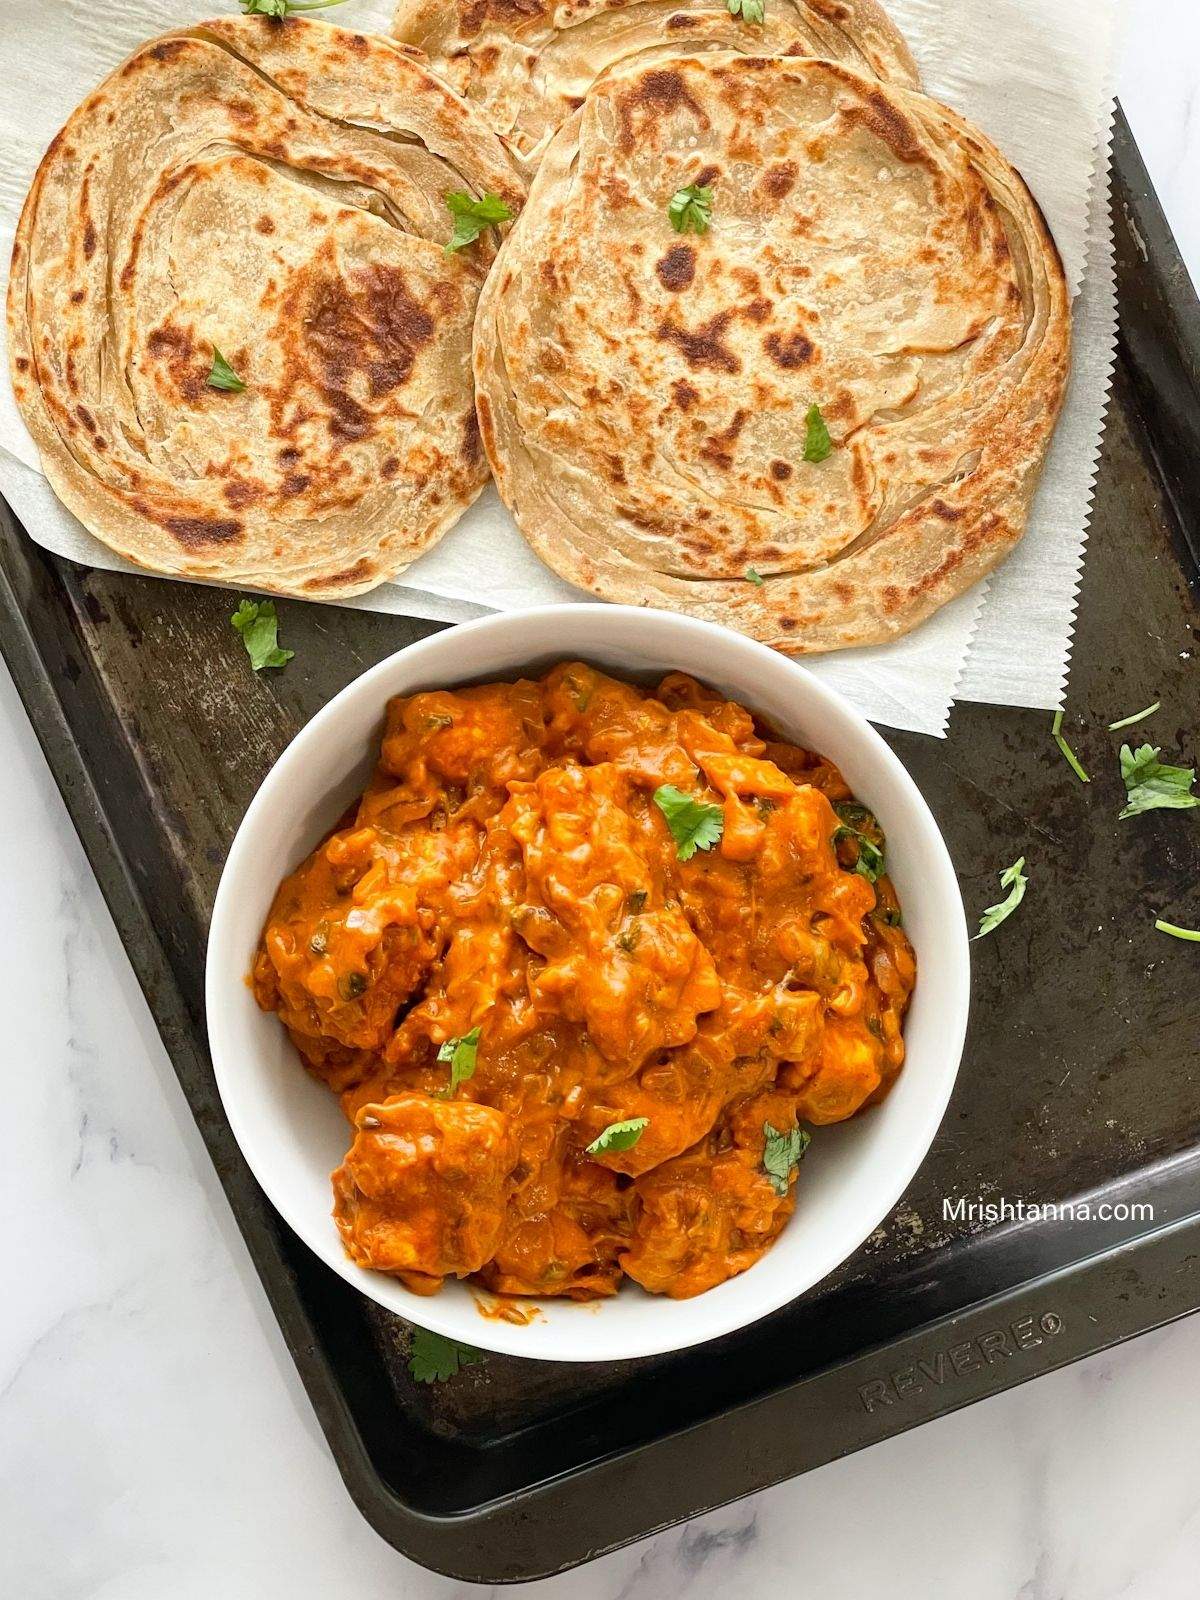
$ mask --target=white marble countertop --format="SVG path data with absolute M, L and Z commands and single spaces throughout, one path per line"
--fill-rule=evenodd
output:
M 0 1595 L 21 1600 L 391 1600 L 477 1592 L 424 1572 L 390 1550 L 363 1521 L 343 1489 L 12 684 L 0 667 L 0 872 L 6 913 L 0 926 L 0 1006 L 6 1019 L 0 1124 L 4 1310 L 0 1323 Z M 1200 1321 L 1197 1317 L 966 1410 L 533 1589 L 556 1600 L 649 1599 L 685 1584 L 690 1600 L 813 1593 L 827 1600 L 965 1595 L 977 1600 L 1167 1600 L 1196 1594 L 1200 1543 Z M 1121 95 L 1192 270 L 1200 278 L 1200 12 L 1199 0 L 1137 0 L 1121 76 Z

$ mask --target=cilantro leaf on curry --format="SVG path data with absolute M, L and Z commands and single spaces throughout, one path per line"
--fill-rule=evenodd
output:
M 743 21 L 754 24 L 761 24 L 764 19 L 765 7 L 764 0 L 727 0 L 727 8 L 730 14 L 735 17 L 740 15 Z
M 830 434 L 819 406 L 815 404 L 810 407 L 806 417 L 806 438 L 804 456 L 806 462 L 817 464 L 827 460 L 832 453 L 833 448 Z
M 834 809 L 841 823 L 833 835 L 834 848 L 844 839 L 852 840 L 858 849 L 851 869 L 873 884 L 886 872 L 884 837 L 874 816 L 866 807 L 853 803 L 835 803 Z M 877 841 L 870 833 L 877 835 Z
M 1200 943 L 1200 930 L 1187 929 L 1160 918 L 1155 921 L 1156 930 L 1175 938 L 1184 941 Z
M 1119 815 L 1122 820 L 1155 809 L 1188 809 L 1200 806 L 1200 797 L 1191 792 L 1195 777 L 1195 769 L 1165 764 L 1160 761 L 1161 749 L 1146 744 L 1135 752 L 1127 745 L 1123 745 L 1120 754 L 1120 766 L 1127 793 L 1127 804 Z
M 275 605 L 270 601 L 253 602 L 244 598 L 230 620 L 232 625 L 240 634 L 254 671 L 259 671 L 267 667 L 276 668 L 281 667 L 294 657 L 294 652 L 278 646 L 278 622 Z
M 609 1152 L 621 1152 L 631 1149 L 636 1145 L 648 1123 L 648 1117 L 638 1117 L 609 1124 L 586 1149 L 586 1154 L 594 1156 Z
M 710 225 L 714 193 L 712 187 L 701 185 L 689 185 L 675 192 L 668 205 L 668 216 L 674 230 L 679 233 L 693 232 L 698 235 L 706 233 Z
M 1075 774 L 1081 782 L 1087 784 L 1091 782 L 1090 777 L 1071 748 L 1062 733 L 1064 714 L 1060 708 L 1055 714 L 1052 726 L 1052 736 L 1060 751 Z
M 765 1142 L 762 1166 L 776 1194 L 786 1196 L 793 1171 L 797 1168 L 812 1140 L 808 1132 L 797 1125 L 784 1132 L 778 1131 L 767 1121 L 763 1126 Z
M 441 1093 L 446 1097 L 454 1093 L 460 1083 L 471 1078 L 476 1070 L 477 1050 L 481 1034 L 481 1027 L 477 1025 L 464 1036 L 447 1039 L 440 1047 L 437 1054 L 437 1061 L 450 1064 L 451 1072 L 449 1086 Z
M 453 234 L 444 251 L 448 256 L 474 242 L 486 228 L 508 221 L 512 216 L 511 210 L 501 198 L 487 191 L 481 199 L 476 199 L 467 192 L 461 190 L 447 193 L 445 202 L 454 220 Z
M 1023 901 L 1029 879 L 1024 871 L 1026 857 L 1021 857 L 1014 864 L 1003 871 L 1000 876 L 1000 887 L 1010 889 L 1006 899 L 986 909 L 981 918 L 979 930 L 972 942 L 989 934 L 1012 914 Z
M 663 785 L 656 790 L 653 798 L 666 820 L 677 847 L 677 858 L 682 861 L 690 860 L 698 849 L 707 851 L 720 841 L 724 828 L 724 815 L 722 806 L 699 800 L 671 785 Z
M 486 1356 L 478 1349 L 424 1329 L 414 1329 L 408 1366 L 412 1376 L 417 1382 L 430 1383 L 449 1380 L 464 1367 L 486 1363 Z
M 207 386 L 222 391 L 238 393 L 245 391 L 246 384 L 235 372 L 217 348 L 213 345 L 213 357 L 211 369 L 206 380 Z

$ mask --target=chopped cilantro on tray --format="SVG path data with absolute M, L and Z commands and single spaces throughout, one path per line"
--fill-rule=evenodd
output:
M 1052 728 L 1052 737 L 1070 767 L 1081 782 L 1086 784 L 1091 782 L 1090 776 L 1083 767 L 1062 733 L 1064 713 L 1061 709 L 1055 713 Z
M 415 1328 L 413 1336 L 408 1370 L 417 1382 L 430 1383 L 445 1381 L 453 1377 L 464 1367 L 486 1363 L 486 1356 L 475 1348 L 424 1329 Z
M 1155 809 L 1187 809 L 1200 807 L 1200 797 L 1192 793 L 1196 770 L 1162 763 L 1160 749 L 1146 744 L 1134 752 L 1128 744 L 1121 747 L 1120 766 L 1127 793 L 1127 803 L 1119 816 L 1124 819 Z
M 230 620 L 232 625 L 241 636 L 253 669 L 257 672 L 267 667 L 280 668 L 293 658 L 294 652 L 280 647 L 278 643 L 278 622 L 275 605 L 270 601 L 254 602 L 244 598 Z
M 978 939 L 989 934 L 1012 914 L 1022 902 L 1027 888 L 1028 878 L 1024 871 L 1025 858 L 1021 857 L 1014 864 L 1003 871 L 1000 876 L 1001 887 L 1010 890 L 1006 899 L 986 909 L 981 918 L 979 931 L 973 938 Z
M 1117 731 L 1134 725 L 1146 719 L 1161 709 L 1161 701 L 1156 701 L 1142 711 L 1113 722 L 1108 725 L 1109 731 Z

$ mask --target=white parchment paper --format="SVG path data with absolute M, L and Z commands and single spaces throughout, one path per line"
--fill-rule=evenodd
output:
M 805 659 L 807 664 L 874 720 L 920 732 L 943 734 L 954 697 L 1051 708 L 1061 701 L 1068 666 L 1075 603 L 1115 340 L 1111 240 L 1106 201 L 1114 58 L 1121 0 L 890 0 L 890 10 L 910 40 L 929 91 L 981 124 L 1026 176 L 1054 231 L 1077 302 L 1076 366 L 1067 406 L 1027 536 L 1004 568 L 910 635 L 888 646 Z M 0 31 L 0 258 L 7 262 L 20 207 L 44 148 L 87 90 L 153 33 L 239 8 L 228 0 L 1 0 Z M 402 580 L 348 603 L 365 609 L 457 621 L 492 611 L 585 597 L 555 576 L 531 553 L 491 487 L 437 548 L 410 567 Z M 95 567 L 127 569 L 56 502 L 5 382 L 0 381 L 0 489 L 33 538 L 60 555 Z M 392 0 L 346 0 L 327 19 L 361 29 L 387 28 Z

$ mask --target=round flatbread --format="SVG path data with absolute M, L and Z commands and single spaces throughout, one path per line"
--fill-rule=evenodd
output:
M 499 491 L 533 548 L 561 577 L 608 600 L 662 606 L 724 623 L 793 653 L 877 643 L 906 632 L 992 569 L 1020 539 L 1064 393 L 1069 364 L 1069 298 L 1056 248 L 1023 181 L 983 136 L 935 102 L 820 61 L 711 55 L 616 77 L 598 88 L 553 142 L 481 298 L 474 343 L 480 425 Z M 688 185 L 711 189 L 711 221 L 704 234 L 675 232 L 667 212 L 672 195 Z
M 399 573 L 440 538 L 478 494 L 487 477 L 473 410 L 469 338 L 479 290 L 497 244 L 493 229 L 453 256 L 444 251 L 453 227 L 447 192 L 496 193 L 516 212 L 524 190 L 499 142 L 476 114 L 400 45 L 311 21 L 251 16 L 212 22 L 147 43 L 84 102 L 52 144 L 36 176 L 17 234 L 9 292 L 10 355 L 16 396 L 56 494 L 90 531 L 123 557 L 155 571 L 318 598 L 351 596 Z
M 528 170 L 534 170 L 549 140 L 600 78 L 618 68 L 652 66 L 657 59 L 712 50 L 822 57 L 913 88 L 919 87 L 918 71 L 906 43 L 875 0 L 766 0 L 761 24 L 733 15 L 724 0 L 569 0 L 565 5 L 546 0 L 401 0 L 392 29 L 397 38 L 426 52 L 434 69 L 479 109 Z

